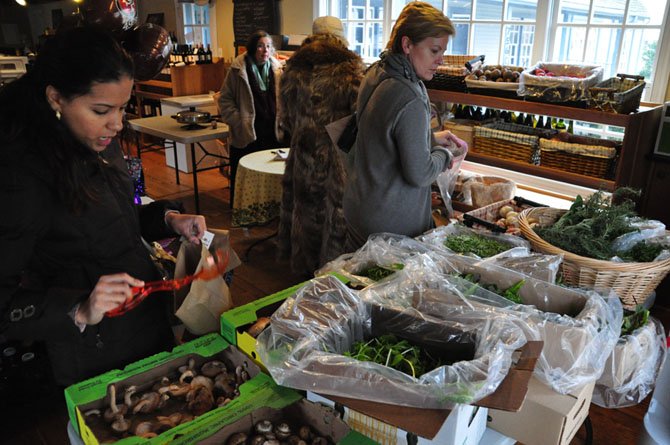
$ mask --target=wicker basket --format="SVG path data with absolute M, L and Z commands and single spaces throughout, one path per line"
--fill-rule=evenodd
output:
M 483 56 L 465 55 L 443 55 L 443 64 L 439 66 L 432 79 L 428 81 L 424 81 L 426 88 L 462 92 L 467 92 L 465 78 L 470 72 L 465 64 L 478 58 L 483 61 Z
M 529 208 L 520 213 L 518 219 L 521 232 L 530 242 L 534 250 L 543 253 L 563 255 L 563 262 L 561 268 L 564 282 L 569 285 L 588 288 L 610 288 L 615 291 L 623 303 L 624 308 L 634 310 L 636 305 L 644 303 L 670 270 L 670 259 L 654 262 L 616 262 L 594 259 L 578 255 L 564 250 L 548 243 L 537 235 L 528 222 L 529 218 L 537 219 L 539 226 L 549 226 L 556 222 L 567 210 L 551 208 Z
M 621 74 L 617 74 L 617 77 L 611 78 L 599 83 L 594 87 L 589 88 L 589 107 L 595 109 L 608 112 L 613 112 L 621 114 L 627 114 L 635 111 L 639 108 L 641 97 L 645 87 L 644 76 Z
M 522 125 L 500 122 L 488 124 L 474 128 L 474 141 L 472 149 L 473 153 L 479 153 L 504 159 L 518 161 L 537 165 L 539 162 L 539 143 L 540 137 L 550 137 L 557 132 L 551 130 L 537 129 Z
M 521 197 L 516 196 L 511 199 L 502 200 L 464 213 L 461 218 L 466 226 L 470 227 L 477 226 L 481 226 L 493 231 L 505 232 L 506 228 L 499 226 L 492 227 L 496 222 L 502 218 L 500 214 L 500 209 L 505 206 L 511 206 L 515 212 L 520 212 L 531 207 L 542 207 L 545 205 L 525 199 Z
M 465 75 L 455 75 L 436 72 L 431 80 L 424 82 L 426 89 L 434 89 L 451 91 L 462 92 L 466 91 Z
M 617 149 L 615 146 L 593 145 L 602 141 L 591 138 L 580 138 L 585 142 L 591 142 L 586 144 L 569 142 L 572 140 L 563 141 L 543 139 L 539 141 L 540 153 L 540 165 L 542 166 L 598 178 L 606 179 L 612 177 L 614 172 L 614 166 L 617 156 Z

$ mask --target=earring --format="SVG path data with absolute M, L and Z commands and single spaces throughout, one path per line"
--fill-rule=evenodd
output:
M 57 110 L 56 109 L 55 114 L 56 117 L 59 121 L 61 118 L 61 112 Z

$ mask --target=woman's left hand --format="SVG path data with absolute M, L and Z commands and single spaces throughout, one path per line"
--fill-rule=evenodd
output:
M 447 146 L 452 142 L 458 147 L 464 150 L 468 150 L 468 146 L 466 142 L 454 135 L 451 131 L 447 130 L 442 130 L 444 131 L 435 132 L 434 136 L 437 143 L 442 146 Z
M 176 233 L 183 236 L 189 241 L 195 244 L 200 244 L 200 240 L 204 234 L 207 228 L 204 216 L 200 215 L 173 213 L 169 213 L 166 217 L 166 222 L 172 229 Z

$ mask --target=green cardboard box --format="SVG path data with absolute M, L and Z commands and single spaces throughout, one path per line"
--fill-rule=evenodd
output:
M 110 432 L 102 431 L 94 425 L 103 422 L 91 417 L 88 423 L 85 414 L 91 410 L 105 411 L 109 400 L 108 389 L 110 384 L 115 384 L 119 388 L 126 388 L 131 385 L 135 385 L 141 390 L 148 388 L 164 376 L 175 372 L 180 366 L 187 365 L 190 359 L 195 360 L 196 370 L 204 362 L 216 359 L 222 361 L 230 368 L 245 364 L 251 378 L 239 387 L 240 394 L 225 405 L 211 410 L 195 418 L 191 421 L 176 426 L 151 439 L 134 436 L 119 439 L 118 444 L 153 444 L 170 442 L 177 436 L 207 423 L 214 417 L 230 411 L 238 411 L 242 405 L 263 406 L 272 393 L 268 389 L 277 385 L 269 376 L 261 373 L 259 367 L 249 361 L 248 357 L 217 334 L 210 334 L 176 347 L 170 352 L 160 353 L 129 365 L 122 370 L 114 370 L 68 387 L 64 392 L 71 423 L 86 445 L 96 445 L 103 441 L 108 442 L 117 438 Z M 98 432 L 99 438 L 94 431 Z
M 269 420 L 276 425 L 280 422 L 287 422 L 294 430 L 303 425 L 309 425 L 313 432 L 330 439 L 338 445 L 374 445 L 376 442 L 351 429 L 339 416 L 334 409 L 305 399 L 295 391 L 284 387 L 276 386 L 266 390 L 274 395 L 267 398 L 268 402 L 265 406 L 256 406 L 248 405 L 235 412 L 230 411 L 213 419 L 208 425 L 184 434 L 171 443 L 175 445 L 217 445 L 226 443 L 233 434 L 242 432 L 251 436 L 254 427 L 260 420 Z

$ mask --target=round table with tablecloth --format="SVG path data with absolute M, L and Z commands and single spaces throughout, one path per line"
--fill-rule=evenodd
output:
M 235 227 L 261 225 L 266 224 L 279 216 L 282 191 L 282 178 L 285 167 L 285 160 L 288 155 L 289 149 L 284 148 L 260 151 L 248 154 L 241 158 L 238 167 L 235 180 L 235 192 L 233 205 L 232 224 Z

